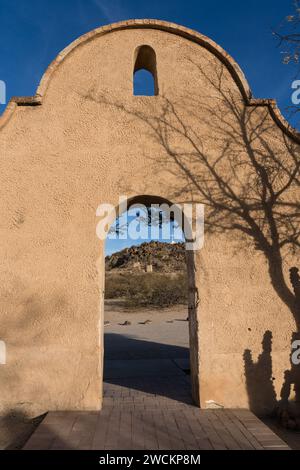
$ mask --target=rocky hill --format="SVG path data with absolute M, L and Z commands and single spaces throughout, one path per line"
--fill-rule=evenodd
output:
M 146 242 L 138 246 L 134 246 L 115 253 L 105 258 L 105 265 L 106 271 L 121 272 L 119 271 L 140 272 L 158 272 L 167 273 L 182 272 L 186 270 L 185 253 L 184 243 L 165 243 L 157 241 L 152 241 L 150 242 Z

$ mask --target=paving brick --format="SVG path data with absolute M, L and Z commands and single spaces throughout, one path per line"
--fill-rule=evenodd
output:
M 184 377 L 152 378 L 139 378 L 112 380 L 104 385 L 104 403 L 103 410 L 99 412 L 50 412 L 31 437 L 23 449 L 86 449 L 109 450 L 144 449 L 149 450 L 162 449 L 166 450 L 207 449 L 261 449 L 284 450 L 289 448 L 277 435 L 248 410 L 201 410 L 192 404 L 189 389 L 189 380 Z

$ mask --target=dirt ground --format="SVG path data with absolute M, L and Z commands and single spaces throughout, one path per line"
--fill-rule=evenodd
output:
M 186 319 L 188 315 L 187 309 L 187 305 L 177 305 L 163 308 L 127 308 L 124 301 L 121 299 L 110 299 L 105 301 L 105 308 L 104 321 L 114 325 L 125 321 L 126 320 L 136 323 L 142 321 L 150 320 L 155 323 L 162 323 L 178 319 Z
M 106 301 L 105 305 L 104 324 L 104 337 L 105 341 L 104 350 L 104 356 L 105 360 L 132 359 L 140 360 L 145 359 L 159 359 L 189 357 L 189 337 L 187 316 L 188 318 L 187 306 L 179 305 L 163 309 L 151 308 L 139 310 L 123 308 L 119 301 Z

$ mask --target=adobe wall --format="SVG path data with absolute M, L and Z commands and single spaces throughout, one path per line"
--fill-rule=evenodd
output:
M 284 159 L 288 152 L 286 138 L 298 153 L 299 145 L 282 129 L 283 121 L 276 122 L 276 109 L 264 103 L 251 104 L 250 92 L 238 67 L 220 48 L 196 33 L 161 22 L 131 21 L 101 29 L 83 37 L 61 54 L 48 70 L 34 99 L 12 101 L 0 122 L 0 238 L 0 337 L 7 345 L 7 365 L 0 365 L 1 409 L 20 408 L 35 412 L 57 409 L 100 409 L 102 397 L 104 246 L 96 236 L 96 210 L 100 203 L 118 204 L 119 196 L 156 195 L 174 202 L 198 200 L 197 182 L 187 176 L 188 171 L 201 181 L 202 167 L 198 167 L 198 157 L 204 153 L 210 159 L 218 159 L 226 145 L 232 128 L 241 133 L 232 110 L 228 112 L 228 99 L 234 104 L 235 111 L 244 118 L 252 109 L 251 124 L 263 122 L 263 137 Z M 268 395 L 270 390 L 269 378 L 245 377 L 245 350 L 251 350 L 255 361 L 262 350 L 262 340 L 267 330 L 272 332 L 273 383 L 278 397 L 289 362 L 291 333 L 295 331 L 295 322 L 288 308 L 275 292 L 270 280 L 266 258 L 237 230 L 216 232 L 207 226 L 204 249 L 196 253 L 196 281 L 200 301 L 192 326 L 200 345 L 193 339 L 193 353 L 201 365 L 198 371 L 201 405 L 205 407 L 210 399 L 226 407 L 252 407 L 254 382 L 260 380 Z M 144 44 L 150 45 L 156 53 L 159 95 L 154 97 L 136 97 L 132 92 L 133 59 L 136 48 Z M 243 138 L 231 137 L 232 155 L 243 153 Z M 256 391 L 255 406 L 265 413 L 268 407 L 266 397 L 258 398 Z M 287 278 L 289 264 L 299 265 L 299 253 L 284 266 Z M 175 156 L 183 154 L 186 158 L 183 169 Z M 156 126 L 167 121 L 167 135 Z M 226 159 L 222 171 L 231 172 Z

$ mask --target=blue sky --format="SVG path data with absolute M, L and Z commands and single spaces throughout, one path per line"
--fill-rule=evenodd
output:
M 276 98 L 283 114 L 287 115 L 286 108 L 290 105 L 291 85 L 295 75 L 295 68 L 282 64 L 282 56 L 271 33 L 293 9 L 293 0 L 249 0 L 245 2 L 238 0 L 184 0 L 152 0 L 148 2 L 131 0 L 0 0 L 0 58 L 0 79 L 6 82 L 8 100 L 11 96 L 33 95 L 43 73 L 49 64 L 61 50 L 80 35 L 94 28 L 108 23 L 131 18 L 156 18 L 175 22 L 194 29 L 208 36 L 217 42 L 235 58 L 242 68 L 256 97 Z M 4 106 L 0 105 L 0 112 L 4 111 Z
M 146 2 L 134 0 L 0 0 L 0 79 L 6 82 L 7 102 L 11 96 L 27 96 L 34 95 L 39 82 L 46 68 L 59 52 L 77 37 L 94 28 L 113 22 L 133 18 L 155 18 L 174 22 L 194 29 L 210 37 L 224 48 L 238 62 L 245 74 L 256 98 L 275 98 L 283 114 L 288 117 L 287 107 L 291 104 L 291 84 L 295 77 L 296 69 L 292 66 L 282 64 L 282 55 L 272 34 L 272 29 L 276 29 L 283 21 L 285 17 L 293 12 L 293 0 L 249 0 L 245 2 L 238 0 L 166 0 L 153 0 Z M 293 125 L 297 124 L 295 118 L 289 120 Z M 0 114 L 6 106 L 0 104 Z
M 149 225 L 147 222 L 148 218 L 148 212 L 144 205 L 137 205 L 132 207 L 118 218 L 112 225 L 106 240 L 105 254 L 109 255 L 113 253 L 129 246 L 138 245 L 150 240 L 157 240 L 165 242 L 184 242 L 184 236 L 180 225 L 175 222 L 162 222 L 165 220 L 166 214 L 163 217 L 161 224 L 157 223 L 158 217 L 158 212 L 153 212 L 155 223 Z

